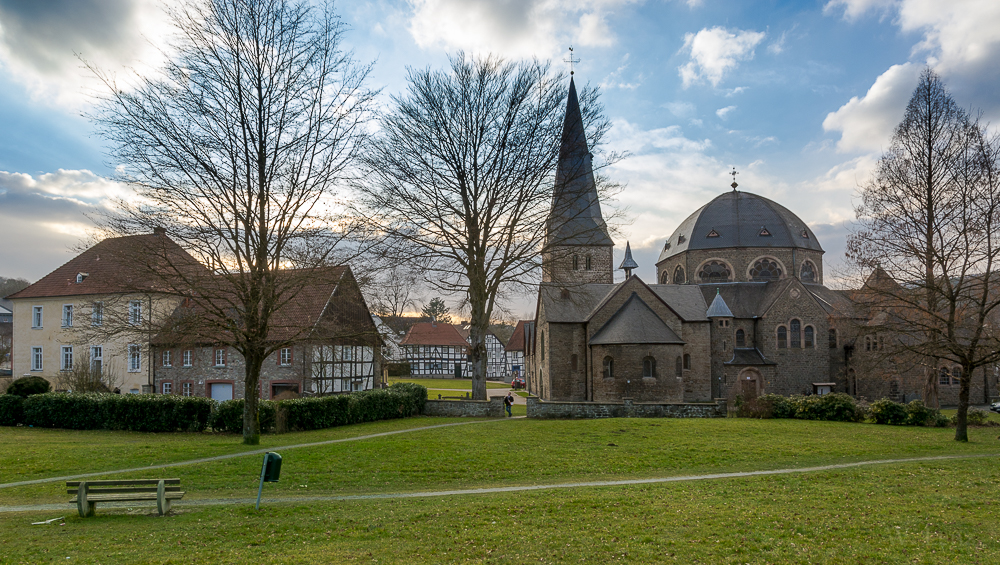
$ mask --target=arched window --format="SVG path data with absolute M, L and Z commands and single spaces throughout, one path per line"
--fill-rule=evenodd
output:
M 943 367 L 939 369 L 939 384 L 944 385 L 949 385 L 951 382 L 951 377 L 949 372 L 947 368 Z
M 814 333 L 814 328 L 811 326 L 806 326 L 804 330 L 804 348 L 815 348 Z
M 614 378 L 613 371 L 613 359 L 610 355 L 603 358 L 603 377 L 609 379 Z
M 572 258 L 573 271 L 574 270 L 579 270 L 580 268 L 580 263 L 579 259 L 580 259 L 579 255 L 574 254 Z
M 960 384 L 960 380 L 962 376 L 962 368 L 957 366 L 952 368 L 951 372 L 952 376 L 952 384 Z
M 643 360 L 643 378 L 656 378 L 656 364 L 655 359 L 651 356 L 646 356 Z
M 540 337 L 539 342 L 540 356 L 541 360 L 545 360 L 545 342 L 544 331 L 540 331 Z
M 778 326 L 777 331 L 777 348 L 787 348 L 787 328 L 784 326 Z
M 797 319 L 792 319 L 789 324 L 790 342 L 790 348 L 801 348 L 801 322 Z
M 587 271 L 593 270 L 592 269 L 592 257 L 588 254 L 585 259 L 585 267 Z
M 699 271 L 698 276 L 702 282 L 710 283 L 725 282 L 729 281 L 731 277 L 731 270 L 724 262 L 718 261 L 709 261 L 703 265 Z
M 830 329 L 828 333 L 829 335 L 829 348 L 833 349 L 837 349 L 837 333 L 836 329 Z
M 745 333 L 743 329 L 737 329 L 735 336 L 735 347 L 745 347 Z
M 683 268 L 679 264 L 674 271 L 673 280 L 674 284 L 685 284 L 685 273 Z
M 812 283 L 816 282 L 816 270 L 814 265 L 809 261 L 805 261 L 802 265 L 800 273 L 800 278 L 802 282 L 808 283 Z
M 683 370 L 682 359 L 679 355 L 675 361 L 675 373 L 677 377 L 683 377 Z
M 666 271 L 662 271 L 660 275 L 660 284 L 667 284 L 669 281 L 669 275 Z
M 751 280 L 756 281 L 771 281 L 780 279 L 782 274 L 781 268 L 775 260 L 768 258 L 761 258 L 754 263 L 749 272 Z
M 691 358 L 690 354 L 684 354 L 683 359 L 683 367 L 686 371 L 691 369 Z

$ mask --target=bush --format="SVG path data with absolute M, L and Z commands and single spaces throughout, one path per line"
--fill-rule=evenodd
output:
M 919 426 L 936 425 L 938 411 L 928 407 L 920 400 L 914 400 L 906 404 L 907 420 L 906 425 Z
M 23 421 L 23 406 L 24 400 L 21 396 L 12 394 L 4 394 L 0 396 L 0 426 L 15 426 Z
M 907 423 L 909 414 L 905 405 L 894 402 L 888 399 L 881 399 L 870 404 L 871 412 L 871 417 L 876 424 L 891 425 L 903 425 Z
M 742 401 L 738 407 L 738 415 L 741 417 L 746 417 L 766 419 L 776 418 L 778 419 L 795 417 L 796 406 L 793 400 L 790 398 L 774 394 L 767 394 L 744 403 Z
M 207 427 L 214 403 L 212 399 L 166 395 L 144 395 L 97 393 L 45 393 L 31 396 L 24 400 L 23 423 L 27 425 L 50 428 L 122 430 L 144 432 L 202 431 Z
M 280 402 L 278 410 L 283 414 L 285 431 L 299 431 L 320 429 L 350 424 L 349 413 L 349 406 L 350 398 L 346 395 L 339 395 L 335 396 L 315 397 L 285 400 Z
M 984 410 L 969 407 L 967 413 L 967 425 L 982 426 L 992 424 L 989 420 L 989 412 Z M 951 424 L 957 424 L 957 414 L 950 419 Z
M 11 383 L 7 390 L 7 394 L 17 395 L 23 398 L 25 398 L 31 395 L 47 393 L 51 391 L 51 385 L 46 379 L 36 376 L 23 377 L 16 380 Z
M 211 417 L 211 426 L 213 430 L 242 434 L 243 430 L 243 422 L 244 402 L 243 398 L 220 402 Z M 267 433 L 274 429 L 277 403 L 269 400 L 260 400 L 258 406 L 258 417 L 261 433 Z
M 845 393 L 830 393 L 823 395 L 797 397 L 795 417 L 799 419 L 848 422 L 859 422 L 864 420 L 864 412 L 857 407 L 853 398 Z

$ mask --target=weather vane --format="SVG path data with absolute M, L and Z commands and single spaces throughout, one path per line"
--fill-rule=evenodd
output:
M 579 63 L 580 61 L 577 57 L 576 60 L 573 56 L 573 50 L 574 52 L 572 45 L 569 48 L 569 58 L 563 61 L 570 64 L 571 71 L 570 74 L 573 75 L 574 73 L 573 67 L 574 63 Z
M 732 170 L 729 174 L 733 177 L 733 181 L 731 185 L 734 190 L 736 189 L 738 185 L 736 181 L 736 176 L 738 173 L 735 168 L 734 166 Z

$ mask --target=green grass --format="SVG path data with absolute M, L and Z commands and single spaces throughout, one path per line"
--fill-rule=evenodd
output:
M 229 563 L 248 562 L 327 563 L 349 561 L 425 563 L 609 562 L 749 563 L 996 562 L 1000 557 L 996 527 L 1000 460 L 988 459 L 897 464 L 818 473 L 652 485 L 537 491 L 458 497 L 268 504 L 257 514 L 249 507 L 177 507 L 177 514 L 161 519 L 143 510 L 99 509 L 97 518 L 80 520 L 74 510 L 0 514 L 4 543 L 0 563 L 73 562 Z M 968 444 L 953 442 L 953 430 L 785 420 L 650 420 L 628 419 L 571 421 L 501 420 L 286 451 L 279 446 L 466 420 L 424 417 L 262 438 L 284 456 L 281 482 L 265 485 L 265 496 L 280 497 L 392 493 L 657 477 L 808 466 L 865 460 L 956 454 L 999 454 L 998 428 L 972 428 Z M 245 450 L 237 436 L 90 432 L 0 428 L 0 483 Z M 249 457 L 128 475 L 132 478 L 179 476 L 188 493 L 184 500 L 254 497 L 261 457 Z M 0 506 L 66 502 L 63 483 L 0 489 Z M 67 514 L 66 526 L 29 526 L 29 522 Z
M 409 378 L 389 377 L 388 383 L 391 384 L 398 382 L 417 383 L 429 389 L 441 389 L 471 391 L 471 379 L 462 379 L 444 378 L 438 379 L 426 378 L 422 379 L 418 378 Z M 486 385 L 488 389 L 510 389 L 510 385 L 500 382 L 487 381 Z

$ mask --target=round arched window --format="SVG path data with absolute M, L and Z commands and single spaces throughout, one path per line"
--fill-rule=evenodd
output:
M 669 281 L 669 276 L 667 272 L 663 271 L 660 275 L 660 284 L 667 284 Z
M 800 278 L 802 282 L 808 283 L 812 283 L 816 282 L 816 273 L 814 265 L 809 261 L 805 261 L 802 265 L 801 270 L 801 274 Z
M 771 281 L 780 279 L 782 274 L 781 269 L 776 261 L 768 258 L 761 258 L 756 261 L 750 271 L 750 278 L 755 281 Z
M 613 369 L 613 359 L 610 355 L 603 358 L 603 377 L 609 379 L 614 378 Z
M 718 282 L 725 282 L 730 280 L 731 274 L 730 268 L 724 263 L 720 261 L 709 261 L 703 265 L 698 274 L 699 279 L 703 282 L 713 283 Z
M 674 284 L 685 284 L 685 273 L 683 268 L 679 264 L 674 271 L 673 280 Z
M 655 359 L 651 356 L 646 356 L 643 360 L 643 378 L 656 378 L 656 366 Z

